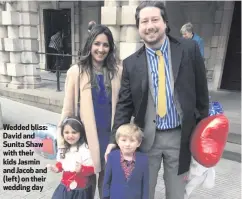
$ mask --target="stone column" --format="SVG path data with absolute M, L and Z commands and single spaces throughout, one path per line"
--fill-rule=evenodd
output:
M 7 74 L 12 78 L 10 83 L 7 86 L 10 88 L 23 88 L 24 86 L 24 73 L 25 73 L 23 64 L 21 64 L 21 52 L 23 49 L 23 43 L 21 39 L 19 37 L 19 27 L 21 23 L 19 8 L 19 3 L 17 2 L 7 2 L 6 5 L 6 11 L 2 11 L 2 23 L 7 29 L 7 37 L 4 38 L 4 48 L 5 52 L 2 53 L 5 55 L 5 60 L 7 68 Z
M 217 52 L 215 62 L 214 71 L 213 90 L 216 90 L 220 88 L 221 84 L 222 77 L 223 73 L 225 58 L 226 58 L 227 46 L 229 38 L 230 32 L 230 28 L 232 21 L 233 14 L 234 8 L 234 4 L 236 4 L 232 1 L 226 1 L 224 2 L 220 2 L 220 4 L 223 3 L 223 8 L 218 10 L 222 11 L 222 13 L 218 14 L 217 12 L 217 14 L 221 16 L 221 24 L 219 28 L 219 34 L 217 42 L 217 47 L 218 45 Z
M 10 60 L 10 56 L 8 51 L 7 53 L 5 50 L 4 43 L 4 38 L 7 38 L 8 36 L 7 27 L 2 24 L 2 14 L 4 10 L 5 5 L 3 4 L 5 3 L 0 3 L 0 86 L 7 87 L 7 86 L 11 81 L 11 76 L 8 76 L 7 69 L 7 62 L 8 64 Z
M 0 105 L 0 129 L 4 128 L 3 127 L 3 120 L 1 108 L 1 102 Z
M 37 3 L 35 2 L 30 2 L 24 1 L 18 2 L 6 2 L 6 11 L 2 11 L 1 15 L 2 19 L 2 25 L 4 25 L 1 30 L 1 34 L 4 39 L 1 39 L 1 46 L 3 51 L 1 53 L 1 80 L 2 84 L 6 85 L 10 88 L 20 89 L 21 88 L 34 88 L 39 85 L 40 80 L 39 71 L 37 70 L 39 67 L 38 63 L 39 63 L 37 52 L 38 52 L 38 44 L 37 37 L 38 39 L 37 24 L 38 26 Z M 5 77 L 7 73 L 8 77 Z
M 40 68 L 39 63 L 39 55 L 36 53 L 39 51 L 38 32 L 39 19 L 38 16 L 38 2 L 36 1 L 21 1 L 21 16 L 20 37 L 22 41 L 23 49 L 23 50 L 21 54 L 21 62 L 24 67 L 25 74 L 24 79 L 24 87 L 27 88 L 36 88 L 40 86 L 41 78 L 40 79 L 39 68 Z
M 138 33 L 138 31 L 136 27 L 135 14 L 136 9 L 139 3 L 139 0 L 129 0 L 128 5 L 123 2 L 121 16 L 121 22 L 120 41 L 120 59 L 122 60 L 124 59 L 139 49 L 143 44 Z
M 115 0 L 106 0 L 104 1 L 104 5 L 101 9 L 101 24 L 106 25 L 108 26 L 112 33 L 114 38 L 114 40 L 116 47 L 116 53 L 119 59 L 119 54 L 120 32 L 121 14 L 121 9 L 120 5 L 121 1 Z
M 79 20 L 80 16 L 79 9 L 79 3 L 80 2 L 76 1 L 74 3 L 74 22 L 71 23 L 74 23 L 74 40 L 75 38 L 74 47 L 74 52 L 71 53 L 74 55 L 78 55 L 78 53 L 81 47 L 80 44 L 80 27 Z M 74 57 L 72 57 L 72 63 L 77 63 L 78 61 L 78 57 L 76 56 Z

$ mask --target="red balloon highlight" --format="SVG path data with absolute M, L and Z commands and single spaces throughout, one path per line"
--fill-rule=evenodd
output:
M 209 116 L 201 121 L 199 123 L 196 127 L 191 137 L 190 147 L 192 155 L 197 162 L 207 168 L 215 166 L 219 161 L 221 158 L 227 141 L 229 129 L 229 122 L 227 118 L 222 114 L 218 114 L 218 115 Z

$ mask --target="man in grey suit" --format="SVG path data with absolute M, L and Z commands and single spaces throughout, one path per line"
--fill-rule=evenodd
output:
M 200 53 L 198 45 L 193 40 L 178 39 L 174 38 L 169 35 L 168 19 L 164 5 L 161 1 L 146 1 L 140 3 L 136 10 L 135 18 L 137 27 L 140 35 L 144 42 L 144 46 L 136 52 L 123 61 L 123 72 L 119 96 L 119 100 L 117 104 L 112 133 L 113 137 L 111 138 L 105 154 L 106 158 L 111 150 L 116 147 L 114 138 L 117 128 L 124 123 L 129 123 L 132 115 L 135 116 L 134 121 L 144 132 L 144 138 L 140 150 L 147 153 L 149 157 L 150 199 L 154 199 L 155 188 L 157 183 L 157 177 L 163 159 L 164 171 L 164 179 L 166 190 L 166 199 L 184 199 L 185 183 L 186 185 L 185 177 L 186 173 L 189 169 L 191 158 L 191 154 L 189 149 L 190 137 L 195 126 L 202 119 L 208 116 L 209 102 L 207 83 L 204 63 Z

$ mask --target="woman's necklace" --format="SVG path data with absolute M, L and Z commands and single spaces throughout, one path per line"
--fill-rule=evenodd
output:
M 103 67 L 101 66 L 100 68 L 96 68 L 94 65 L 93 70 L 94 68 L 94 73 L 97 74 L 103 74 Z

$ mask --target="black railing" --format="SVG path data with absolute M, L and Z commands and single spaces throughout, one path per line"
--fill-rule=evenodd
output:
M 60 86 L 60 77 L 61 73 L 68 71 L 66 70 L 61 69 L 64 67 L 62 67 L 64 63 L 64 59 L 60 64 L 56 65 L 56 68 L 54 69 L 49 70 L 45 69 L 39 69 L 42 70 L 47 71 L 56 72 L 56 76 L 57 80 L 56 78 L 57 86 L 57 90 L 55 91 L 59 92 L 61 91 Z M 79 55 L 62 54 L 54 53 L 49 53 L 37 52 L 37 54 L 42 55 L 58 56 L 65 57 L 79 57 Z

